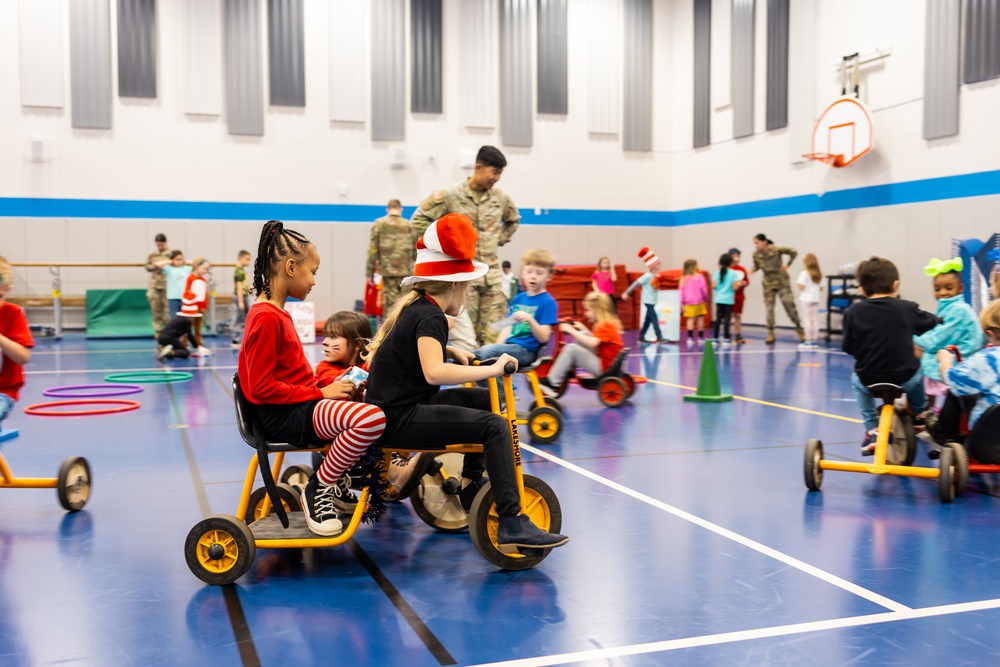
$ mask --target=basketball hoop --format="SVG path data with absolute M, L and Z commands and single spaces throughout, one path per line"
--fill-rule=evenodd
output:
M 811 160 L 822 162 L 831 166 L 838 167 L 844 166 L 844 157 L 841 153 L 836 155 L 828 153 L 807 153 L 802 155 L 802 157 Z

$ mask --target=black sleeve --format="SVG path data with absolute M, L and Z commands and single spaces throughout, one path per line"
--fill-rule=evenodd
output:
M 914 330 L 917 335 L 922 334 L 936 327 L 942 321 L 936 315 L 926 311 L 921 310 L 916 303 L 911 302 L 913 306 L 914 314 Z
M 855 346 L 854 333 L 851 319 L 851 310 L 850 308 L 843 314 L 843 326 L 842 349 L 844 352 L 853 356 Z
M 430 337 L 440 342 L 442 347 L 442 354 L 444 354 L 448 339 L 448 331 L 447 320 L 443 313 L 439 311 L 428 316 L 421 317 L 416 326 L 415 331 L 415 337 L 418 341 L 421 337 Z

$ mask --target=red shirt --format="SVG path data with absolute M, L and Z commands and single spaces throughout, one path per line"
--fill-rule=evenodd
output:
M 253 404 L 294 404 L 323 398 L 320 387 L 328 383 L 319 381 L 315 376 L 311 365 L 307 359 L 289 313 L 268 302 L 257 302 L 249 310 L 246 321 L 243 343 L 239 354 L 238 373 L 243 392 Z
M 324 360 L 317 365 L 315 372 L 316 378 L 322 380 L 318 385 L 322 387 L 334 381 L 353 365 L 341 365 L 341 364 Z M 356 364 L 366 371 L 369 368 L 367 363 Z
M 737 279 L 740 281 L 744 281 L 749 285 L 749 277 L 748 273 L 745 268 L 739 265 L 735 264 L 729 268 L 742 274 L 742 278 Z M 742 296 L 746 285 L 736 288 L 735 292 L 737 296 Z
M 206 310 L 208 306 L 208 284 L 205 279 L 193 273 L 187 277 L 183 299 L 194 302 L 196 307 L 200 312 Z
M 621 336 L 613 322 L 609 321 L 605 321 L 596 324 L 592 330 L 593 335 L 600 340 L 596 352 L 601 361 L 602 366 L 602 370 L 607 370 L 610 366 L 614 359 L 623 348 L 623 342 Z
M 0 334 L 25 347 L 30 348 L 34 345 L 26 317 L 22 309 L 18 306 L 4 301 L 0 301 Z M 4 355 L 0 369 L 0 392 L 9 396 L 16 401 L 19 397 L 19 390 L 24 383 L 23 367 Z

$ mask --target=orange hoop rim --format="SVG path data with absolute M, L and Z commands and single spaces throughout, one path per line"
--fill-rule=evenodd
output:
M 98 399 L 94 400 L 77 400 L 57 401 L 30 405 L 24 408 L 25 414 L 52 417 L 79 416 L 89 416 L 125 412 L 137 409 L 142 405 L 137 401 L 121 399 Z M 73 405 L 115 405 L 119 407 L 112 407 L 88 410 L 50 411 L 51 408 Z
M 815 161 L 819 161 L 832 166 L 841 166 L 843 163 L 843 154 L 817 153 L 807 153 L 802 155 L 802 157 Z

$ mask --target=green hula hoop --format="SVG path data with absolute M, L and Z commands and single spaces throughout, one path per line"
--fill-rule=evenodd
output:
M 151 371 L 149 372 L 136 372 L 116 373 L 105 376 L 104 380 L 107 382 L 130 383 L 162 383 L 187 381 L 193 379 L 193 374 L 187 372 L 173 371 Z

